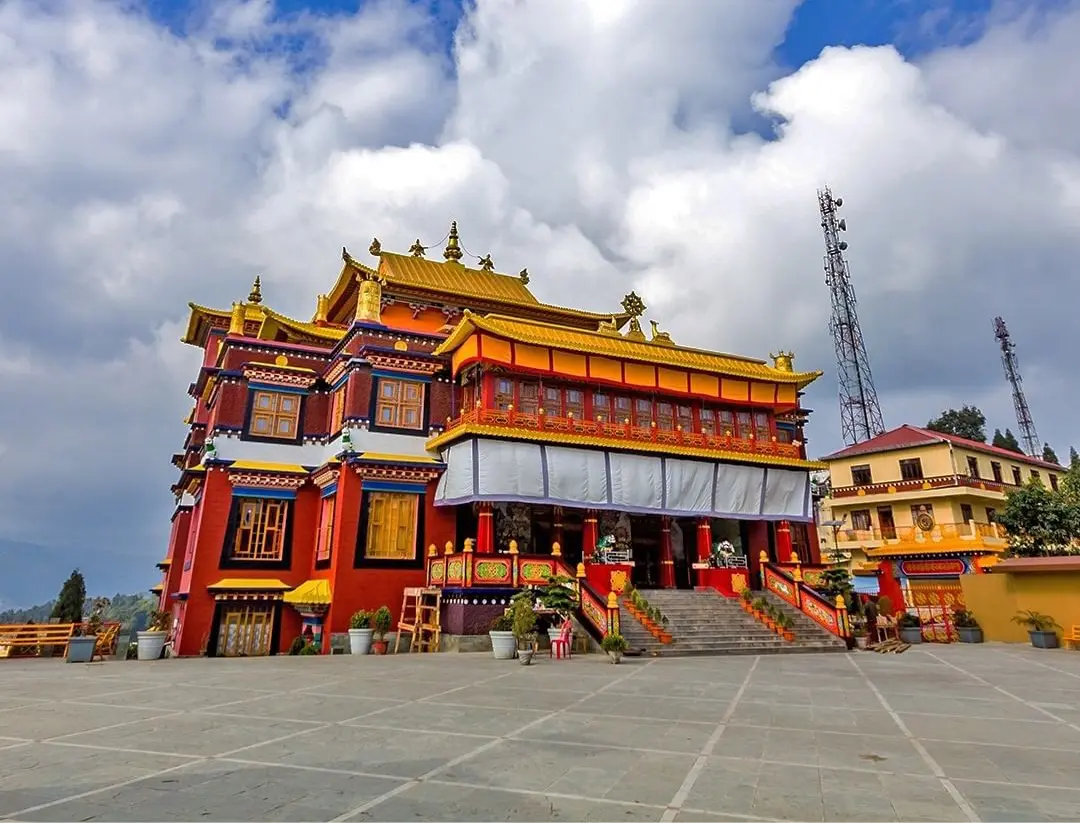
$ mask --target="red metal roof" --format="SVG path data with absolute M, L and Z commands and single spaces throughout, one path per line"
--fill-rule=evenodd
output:
M 846 448 L 822 458 L 825 461 L 867 454 L 898 450 L 911 447 L 936 443 L 950 443 L 960 447 L 1051 470 L 1064 471 L 1062 466 L 985 443 L 906 424 L 868 440 Z

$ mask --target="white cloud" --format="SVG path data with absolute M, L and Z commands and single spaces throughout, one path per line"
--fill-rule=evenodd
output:
M 0 204 L 0 255 L 6 296 L 0 303 L 0 371 L 15 400 L 0 407 L 7 448 L 0 485 L 0 538 L 68 543 L 72 533 L 154 560 L 166 534 L 171 450 L 178 449 L 197 357 L 177 343 L 187 300 L 223 306 L 244 295 L 257 272 L 271 306 L 304 317 L 337 274 L 341 244 L 361 254 L 374 234 L 389 249 L 438 240 L 455 217 L 471 253 L 491 253 L 502 271 L 529 268 L 540 299 L 600 310 L 636 287 L 677 341 L 761 356 L 781 345 L 796 349 L 799 367 L 833 370 L 814 189 L 827 182 L 843 195 L 862 319 L 888 423 L 923 422 L 946 405 L 981 402 L 992 427 L 1014 426 L 989 320 L 1004 313 L 1016 338 L 1039 431 L 1063 453 L 1073 432 L 1065 410 L 1080 400 L 1061 332 L 1070 328 L 1080 290 L 1073 263 L 1080 251 L 1080 110 L 1066 91 L 1080 67 L 1069 33 L 1080 30 L 1080 9 L 1046 19 L 1005 22 L 974 43 L 909 63 L 891 48 L 832 49 L 787 77 L 771 61 L 795 3 L 584 3 L 577 0 L 479 1 L 457 32 L 452 59 L 441 52 L 434 22 L 403 0 L 366 4 L 358 15 L 275 21 L 265 0 L 225 4 L 182 39 L 125 5 L 89 0 L 47 5 L 15 0 L 0 6 L 0 171 L 12 194 Z M 811 394 L 813 444 L 822 453 L 839 444 L 834 385 L 827 377 Z M 316 38 L 291 58 L 266 47 L 277 36 Z M 743 129 L 753 112 L 777 125 L 776 140 Z M 61 505 L 57 487 L 74 490 Z

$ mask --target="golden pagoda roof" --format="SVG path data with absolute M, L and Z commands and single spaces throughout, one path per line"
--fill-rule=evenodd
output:
M 346 330 L 338 327 L 320 325 L 294 319 L 274 311 L 261 304 L 243 303 L 245 322 L 260 322 L 259 339 L 274 339 L 277 330 L 281 329 L 331 344 L 336 343 L 344 337 Z M 205 336 L 215 319 L 218 326 L 227 325 L 232 315 L 232 311 L 211 308 L 194 303 L 188 303 L 191 312 L 187 329 L 181 341 L 190 345 L 202 346 L 205 342 Z
M 438 355 L 452 352 L 471 334 L 479 330 L 511 341 L 538 346 L 545 346 L 566 351 L 634 361 L 731 377 L 805 386 L 822 375 L 821 371 L 797 372 L 777 369 L 757 359 L 673 345 L 666 345 L 629 339 L 623 336 L 552 325 L 500 315 L 480 315 L 466 310 L 462 321 L 434 353 Z
M 344 264 L 337 281 L 327 297 L 330 306 L 339 305 L 347 293 L 356 288 L 356 275 L 378 276 L 385 281 L 385 287 L 419 291 L 444 296 L 451 303 L 477 301 L 508 310 L 519 308 L 565 320 L 589 323 L 615 319 L 617 325 L 622 326 L 630 317 L 626 312 L 600 313 L 557 306 L 539 301 L 527 286 L 529 276 L 525 273 L 515 276 L 499 273 L 493 270 L 468 268 L 455 259 L 436 260 L 423 257 L 379 251 L 380 262 L 377 271 L 357 261 L 343 248 Z

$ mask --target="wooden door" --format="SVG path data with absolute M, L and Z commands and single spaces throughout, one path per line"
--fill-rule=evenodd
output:
M 218 656 L 232 657 L 239 656 L 264 656 L 270 653 L 273 618 L 273 607 L 266 605 L 238 605 L 225 606 L 221 617 L 218 638 Z
M 896 539 L 897 534 L 891 506 L 877 508 L 879 526 L 882 538 L 887 540 Z

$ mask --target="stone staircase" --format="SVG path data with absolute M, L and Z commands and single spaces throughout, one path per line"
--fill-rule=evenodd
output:
M 668 628 L 674 639 L 673 643 L 665 645 L 654 639 L 620 602 L 620 630 L 627 641 L 629 650 L 641 650 L 646 655 L 675 656 L 704 655 L 797 653 L 845 651 L 845 644 L 800 614 L 809 626 L 797 622 L 795 629 L 796 641 L 788 642 L 767 629 L 751 616 L 745 613 L 736 600 L 724 597 L 712 591 L 668 590 L 642 590 L 643 596 L 662 611 L 669 619 Z

